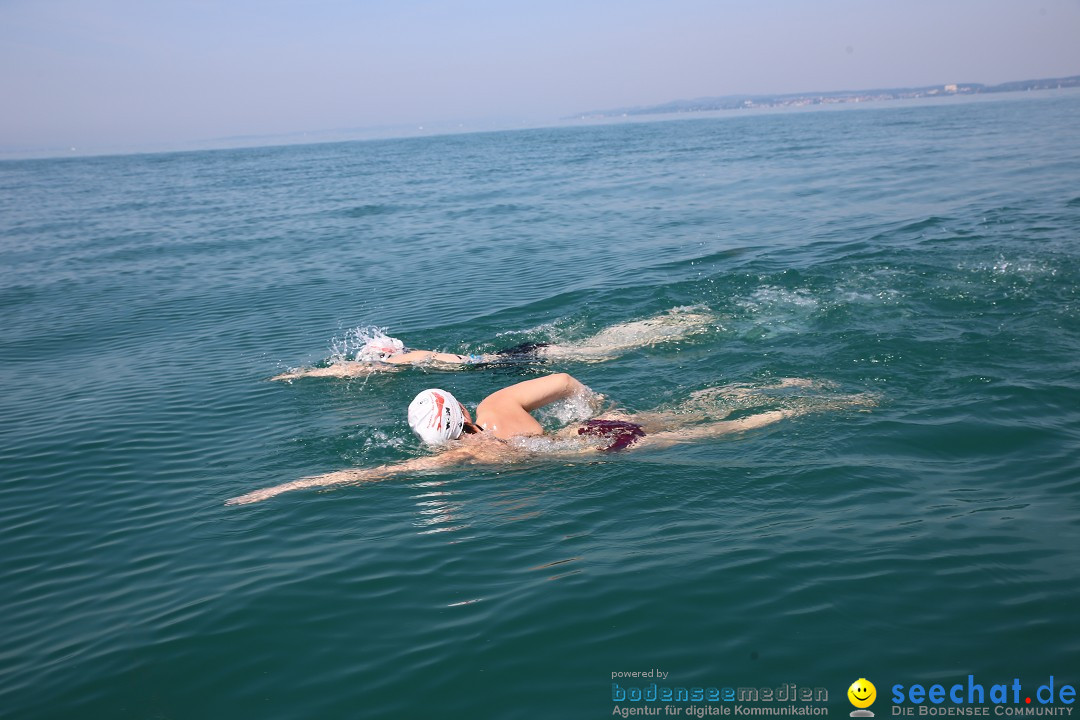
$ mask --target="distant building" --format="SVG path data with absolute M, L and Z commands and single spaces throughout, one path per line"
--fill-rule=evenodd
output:
M 945 92 L 950 93 L 956 93 L 958 90 L 958 84 L 947 84 L 944 88 Z

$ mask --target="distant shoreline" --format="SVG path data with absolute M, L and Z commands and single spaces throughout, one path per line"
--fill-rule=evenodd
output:
M 524 122 L 496 121 L 451 122 L 375 127 L 363 127 L 166 142 L 150 142 L 137 145 L 102 145 L 78 148 L 66 145 L 39 147 L 0 146 L 0 162 L 55 159 L 181 153 L 341 143 L 425 138 L 479 133 L 564 127 L 578 123 L 605 123 L 625 121 L 648 121 L 650 115 L 658 121 L 683 117 L 705 116 L 709 113 L 742 110 L 762 111 L 828 107 L 902 99 L 942 100 L 959 96 L 967 98 L 1026 90 L 1080 89 L 1080 75 L 1061 78 L 1021 81 L 992 86 L 971 83 L 930 86 L 920 88 L 763 95 L 744 95 L 671 102 L 659 105 L 575 114 L 557 119 L 536 119 Z
M 732 95 L 673 101 L 656 105 L 584 112 L 563 118 L 567 120 L 591 120 L 644 115 L 663 115 L 749 109 L 803 107 L 807 106 L 941 97 L 1080 87 L 1080 75 L 1065 77 L 1016 81 L 993 85 L 974 83 L 953 83 L 912 88 L 900 88 L 776 94 Z

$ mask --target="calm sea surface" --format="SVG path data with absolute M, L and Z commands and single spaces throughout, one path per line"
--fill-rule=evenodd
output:
M 298 147 L 0 163 L 0 716 L 16 718 L 610 718 L 613 672 L 662 669 L 670 686 L 800 686 L 828 688 L 830 716 L 847 717 L 846 687 L 861 676 L 878 684 L 877 716 L 888 716 L 891 685 L 964 681 L 1080 684 L 1080 93 L 1019 94 L 991 101 L 904 105 Z M 405 424 L 405 405 L 419 389 L 439 384 L 472 403 L 501 386 L 546 370 L 565 370 L 635 412 L 675 404 L 704 388 L 801 376 L 877 397 L 876 407 L 816 413 L 745 434 L 670 448 L 490 469 L 473 467 L 324 492 L 298 491 L 255 506 L 224 507 L 226 498 L 314 473 L 399 461 L 423 454 Z M 413 346 L 477 352 L 526 341 L 571 341 L 684 305 L 713 315 L 709 332 L 628 352 L 607 362 L 448 372 L 413 369 L 364 380 L 267 381 L 286 368 L 323 362 L 354 327 L 383 326 Z

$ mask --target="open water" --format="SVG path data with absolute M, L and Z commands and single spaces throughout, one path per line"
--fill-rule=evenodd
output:
M 670 686 L 825 687 L 831 716 L 847 717 L 846 687 L 861 676 L 878 684 L 877 716 L 888 715 L 892 684 L 966 682 L 1080 682 L 1080 93 L 1060 92 L 911 104 L 311 146 L 0 163 L 0 715 L 16 718 L 604 718 L 612 715 L 612 673 L 662 669 Z M 802 376 L 876 398 L 876 406 L 815 413 L 742 435 L 660 449 L 499 468 L 471 467 L 324 492 L 297 491 L 254 506 L 225 507 L 226 498 L 307 475 L 419 456 L 404 410 L 419 388 L 441 385 L 471 404 L 508 382 L 562 369 L 633 411 L 675 406 L 700 389 Z M 366 379 L 267 380 L 288 367 L 325 362 L 356 327 L 383 326 L 412 346 L 471 352 L 529 341 L 573 342 L 609 327 L 688 306 L 713 317 L 705 332 L 628 351 L 609 360 L 445 373 L 417 368 Z

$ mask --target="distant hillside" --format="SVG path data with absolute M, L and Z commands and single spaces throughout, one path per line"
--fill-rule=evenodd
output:
M 961 83 L 909 88 L 834 91 L 769 95 L 733 95 L 673 101 L 658 105 L 586 112 L 577 114 L 573 118 L 600 118 L 639 115 L 648 115 L 771 107 L 787 107 L 943 96 L 994 93 L 1073 87 L 1080 87 L 1080 75 L 1071 77 L 1017 81 L 990 86 L 974 83 Z

